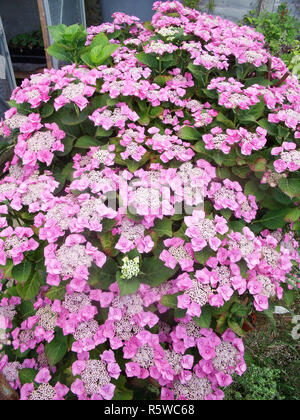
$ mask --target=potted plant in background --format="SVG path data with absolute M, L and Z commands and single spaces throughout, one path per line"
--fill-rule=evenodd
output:
M 22 63 L 45 64 L 46 62 L 43 38 L 41 30 L 36 30 L 31 32 L 20 34 L 11 39 L 8 44 L 12 61 L 14 63 Z
M 138 17 L 143 21 L 151 20 L 153 14 L 152 7 L 155 0 L 125 0 L 127 1 L 121 0 L 102 0 L 101 2 L 102 14 L 103 22 L 107 22 L 112 20 L 111 15 L 116 12 L 121 12 L 125 13 L 129 15 L 134 15 Z

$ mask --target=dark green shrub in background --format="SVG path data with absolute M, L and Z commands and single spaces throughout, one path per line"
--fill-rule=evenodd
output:
M 278 8 L 277 12 L 273 13 L 267 12 L 262 12 L 257 17 L 256 10 L 252 11 L 244 17 L 243 24 L 250 25 L 263 34 L 272 55 L 279 56 L 290 68 L 292 70 L 298 65 L 299 67 L 299 61 L 296 57 L 300 55 L 300 46 L 299 35 L 300 23 L 298 19 L 290 14 L 286 3 L 282 3 Z
M 277 386 L 277 382 L 280 376 L 280 371 L 266 367 L 260 367 L 252 365 L 243 377 L 237 379 L 235 386 L 231 388 L 226 391 L 226 396 L 227 400 L 273 400 L 278 399 L 279 395 L 278 387 Z

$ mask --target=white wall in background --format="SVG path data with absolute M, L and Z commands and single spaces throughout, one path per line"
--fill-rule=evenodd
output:
M 212 14 L 234 21 L 238 21 L 242 19 L 244 15 L 248 13 L 251 10 L 258 9 L 259 5 L 259 0 L 213 0 L 214 6 L 214 10 Z M 208 6 L 210 2 L 207 0 L 200 1 L 200 7 L 202 11 L 204 6 Z
M 300 0 L 212 0 L 215 6 L 215 8 L 212 14 L 221 16 L 222 17 L 234 21 L 238 21 L 242 19 L 244 15 L 248 13 L 251 10 L 259 10 L 260 8 L 263 10 L 267 10 L 271 12 L 275 12 L 280 4 L 284 2 L 288 4 L 289 9 L 292 15 L 298 16 L 300 21 Z M 199 4 L 201 9 L 208 6 L 210 2 L 209 0 L 201 0 Z

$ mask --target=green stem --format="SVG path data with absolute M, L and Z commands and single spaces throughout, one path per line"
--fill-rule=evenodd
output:
M 162 62 L 160 58 L 161 57 L 158 58 L 159 62 L 159 74 L 162 74 Z
M 13 211 L 13 215 L 14 219 L 18 222 L 19 226 L 23 226 L 23 225 L 20 220 L 18 216 L 15 211 Z
M 210 84 L 209 83 L 209 77 L 211 72 L 209 70 L 206 75 L 206 85 Z
M 79 106 L 74 105 L 76 114 L 79 119 L 80 116 L 80 111 L 78 107 Z
M 243 79 L 242 80 L 246 79 L 247 76 L 251 68 L 251 65 L 248 65 L 246 70 L 244 74 L 243 75 Z

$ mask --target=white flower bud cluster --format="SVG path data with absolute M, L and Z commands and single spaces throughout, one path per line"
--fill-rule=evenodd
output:
M 5 318 L 0 312 L 0 352 L 3 348 L 3 346 L 10 345 L 11 343 L 10 339 L 9 341 L 9 336 L 4 328 L 6 324 L 5 319 Z
M 127 257 L 122 258 L 123 264 L 121 270 L 122 275 L 121 276 L 122 279 L 126 279 L 129 280 L 135 277 L 137 277 L 140 272 L 140 264 L 139 257 L 137 257 L 132 260 L 131 260 Z

